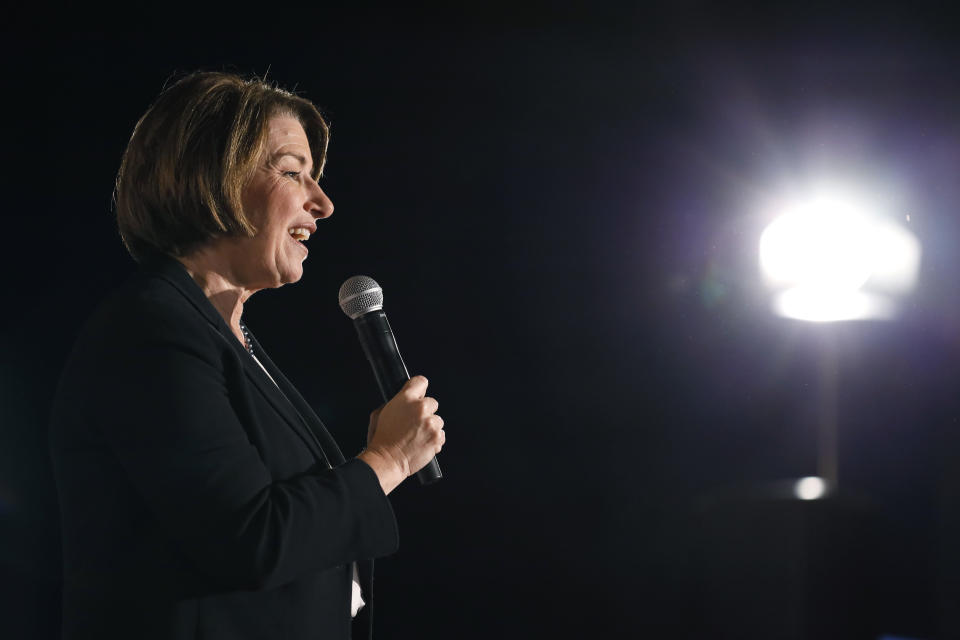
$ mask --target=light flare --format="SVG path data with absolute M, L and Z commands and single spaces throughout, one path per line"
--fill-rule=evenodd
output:
M 849 198 L 834 196 L 818 197 L 790 208 L 768 225 L 760 237 L 759 250 L 760 266 L 768 284 L 774 290 L 773 309 L 779 315 L 804 320 L 821 322 L 872 318 L 885 319 L 895 316 L 895 296 L 908 292 L 915 284 L 921 252 L 919 242 L 910 232 L 892 221 L 874 214 L 875 209 Z

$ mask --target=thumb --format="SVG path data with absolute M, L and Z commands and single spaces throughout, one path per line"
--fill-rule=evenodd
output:
M 401 390 L 404 394 L 413 399 L 421 399 L 425 396 L 428 385 L 428 381 L 426 377 L 422 375 L 415 375 L 406 382 Z

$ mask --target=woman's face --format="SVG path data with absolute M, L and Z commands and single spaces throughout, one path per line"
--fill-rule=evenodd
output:
M 242 192 L 242 204 L 247 217 L 259 231 L 254 237 L 240 239 L 237 248 L 238 269 L 249 288 L 255 289 L 280 286 L 287 283 L 299 281 L 303 274 L 303 262 L 307 256 L 306 240 L 316 231 L 315 219 L 331 216 L 334 207 L 331 201 L 311 177 L 312 161 L 308 139 L 301 124 L 293 116 L 275 116 L 268 121 L 268 139 L 262 156 L 251 180 Z

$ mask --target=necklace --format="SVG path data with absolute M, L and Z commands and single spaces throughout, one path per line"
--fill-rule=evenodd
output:
M 253 351 L 252 342 L 249 331 L 245 325 L 240 321 L 240 328 L 242 332 L 244 340 L 244 344 L 247 351 L 253 356 Z

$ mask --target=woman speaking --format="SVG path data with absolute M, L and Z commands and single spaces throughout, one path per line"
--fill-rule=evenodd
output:
M 61 506 L 64 567 L 63 638 L 350 639 L 353 618 L 369 598 L 371 560 L 397 550 L 397 525 L 386 495 L 440 452 L 445 436 L 436 400 L 426 395 L 427 379 L 416 375 L 395 397 L 371 414 L 366 450 L 347 461 L 314 412 L 267 355 L 243 321 L 243 308 L 253 293 L 300 280 L 309 238 L 334 207 L 319 185 L 328 141 L 328 126 L 311 102 L 262 82 L 223 73 L 195 73 L 166 88 L 135 126 L 117 177 L 115 200 L 120 236 L 140 269 L 95 312 L 82 330 L 61 377 L 52 413 L 51 448 Z

